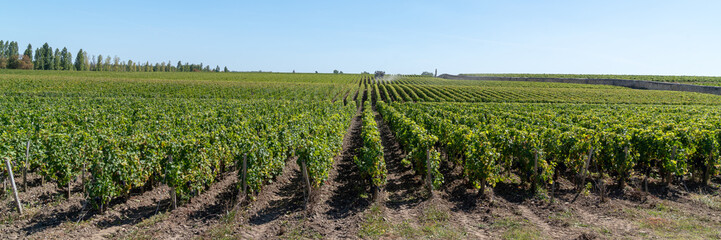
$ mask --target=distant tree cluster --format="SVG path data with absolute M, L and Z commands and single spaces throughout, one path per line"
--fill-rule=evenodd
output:
M 385 71 L 375 71 L 375 77 L 377 78 L 381 78 L 385 76 Z
M 211 69 L 210 65 L 183 63 L 179 61 L 174 66 L 170 61 L 152 64 L 146 61 L 145 63 L 135 62 L 131 60 L 123 61 L 117 56 L 112 57 L 100 55 L 96 56 L 89 56 L 87 52 L 80 49 L 75 56 L 74 62 L 72 54 L 66 47 L 54 49 L 47 43 L 33 51 L 32 45 L 29 43 L 22 56 L 19 53 L 19 48 L 17 42 L 13 41 L 4 41 L 0 40 L 0 69 L 24 69 L 47 70 L 88 71 L 110 71 L 133 72 L 221 72 L 219 65 Z M 222 72 L 230 72 L 226 66 Z
M 33 69 L 33 63 L 30 56 L 23 55 L 19 55 L 19 48 L 17 42 L 9 42 L 0 41 L 0 68 L 26 69 Z

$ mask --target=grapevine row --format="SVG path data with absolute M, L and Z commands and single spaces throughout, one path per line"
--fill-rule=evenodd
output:
M 369 102 L 367 101 L 363 103 L 363 108 L 361 137 L 363 144 L 358 155 L 354 159 L 363 177 L 370 180 L 374 188 L 382 188 L 386 183 L 386 177 L 387 173 L 385 161 L 383 155 L 383 148 L 379 131 L 376 123 L 374 114 Z

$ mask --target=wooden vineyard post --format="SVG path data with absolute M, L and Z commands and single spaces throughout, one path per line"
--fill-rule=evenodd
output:
M 597 182 L 599 190 L 601 201 L 602 203 L 607 201 L 606 200 L 605 197 L 606 193 L 606 189 L 605 182 L 603 177 L 604 177 L 602 172 L 601 165 L 599 161 L 596 161 L 596 169 L 598 173 Z
M 426 184 L 430 195 L 433 196 L 433 181 L 431 171 L 431 164 L 430 149 L 427 149 L 426 154 L 426 165 L 427 169 Z
M 225 162 L 226 161 L 222 160 L 220 162 L 220 171 L 218 172 L 218 176 L 220 176 L 224 173 L 226 172 Z
M 585 185 L 585 182 L 586 178 L 589 174 L 588 168 L 592 160 L 592 157 L 594 152 L 594 148 L 592 146 L 591 148 L 585 163 L 584 164 L 583 178 L 582 181 L 583 185 Z
M 602 175 L 600 175 L 598 179 L 599 189 L 601 197 L 601 202 L 606 202 L 606 188 L 605 183 L 602 177 Z
M 170 194 L 172 205 L 172 209 L 177 209 L 177 198 L 176 194 L 175 187 L 171 187 L 170 190 Z
M 485 195 L 486 181 L 484 178 L 480 183 L 480 187 L 477 194 L 479 198 L 485 198 Z
M 67 184 L 66 199 L 67 200 L 69 201 L 71 196 L 71 185 L 72 179 L 70 179 Z
M 311 188 L 309 176 L 307 167 L 305 159 L 304 158 L 301 162 L 301 169 L 302 173 L 305 183 L 306 187 L 305 192 L 305 202 L 306 208 L 307 208 L 311 192 Z
M 598 172 L 598 176 L 596 180 L 598 186 L 600 197 L 601 203 L 606 202 L 605 196 L 606 192 L 606 188 L 605 184 L 604 177 L 601 165 L 602 164 L 598 161 L 597 160 L 595 165 L 596 167 L 596 171 Z
M 588 166 L 591 160 L 594 149 L 592 147 L 589 152 L 586 160 L 584 163 L 584 165 L 582 171 L 580 175 L 581 179 L 580 180 L 580 185 L 581 191 L 585 186 L 585 181 L 588 169 Z
M 380 202 L 381 196 L 380 198 L 381 192 L 381 187 L 374 184 L 372 179 L 371 178 L 371 183 L 373 190 L 374 203 L 375 202 Z M 378 163 L 376 167 L 376 169 L 380 169 L 380 161 L 378 161 Z
M 83 196 L 86 197 L 87 195 L 85 184 L 86 168 L 86 164 L 84 161 L 81 173 L 81 182 L 83 190 Z
M 27 171 L 29 159 L 30 140 L 27 141 L 26 152 L 25 163 L 23 169 L 23 191 L 27 191 Z
M 554 173 L 552 177 L 551 190 L 550 203 L 552 203 L 554 202 L 555 192 L 555 187 L 557 179 L 557 177 L 556 179 L 558 169 L 557 171 L 554 167 Z
M 172 203 L 172 209 L 177 209 L 177 198 L 175 188 L 174 186 L 170 186 L 170 191 L 169 191 L 171 203 Z M 172 165 L 173 161 L 172 155 L 170 156 L 169 157 L 169 165 Z M 166 182 L 167 184 L 167 181 Z
M 539 155 L 537 150 L 534 150 L 534 164 L 532 178 L 532 191 L 535 192 L 536 192 L 537 186 L 537 181 L 539 180 L 538 173 L 538 161 Z
M 714 161 L 714 158 L 713 153 L 710 153 L 709 156 L 709 161 L 707 161 L 707 162 L 703 176 L 703 185 L 706 186 L 707 186 L 710 178 L 711 165 Z
M 667 186 L 671 185 L 672 181 L 672 172 L 670 171 L 668 171 L 666 177 L 666 186 Z M 677 153 L 677 146 L 673 146 L 672 155 L 671 154 L 671 159 L 676 159 Z
M 626 183 L 626 178 L 628 177 L 628 173 L 623 173 L 622 177 L 621 177 L 619 182 L 619 186 L 621 190 L 624 190 Z M 629 157 L 629 148 L 628 146 L 624 146 L 624 163 L 626 163 L 628 161 Z
M 241 168 L 242 174 L 242 186 L 240 199 L 242 203 L 243 199 L 244 200 L 247 195 L 247 153 L 244 153 L 243 155 L 242 170 Z
M 588 154 L 588 157 L 584 163 L 584 165 L 581 173 L 579 174 L 581 179 L 580 179 L 579 183 L 580 183 L 579 187 L 578 192 L 574 198 L 574 203 L 577 198 L 583 191 L 585 188 L 585 181 L 588 169 L 588 166 L 591 160 L 594 150 L 592 146 Z
M 19 199 L 16 185 L 14 179 L 13 173 L 12 170 L 12 166 L 9 158 L 5 158 L 10 181 L 12 188 L 17 208 L 19 213 L 22 215 L 22 206 Z
M 235 168 L 232 170 L 240 170 L 240 164 L 241 164 L 240 160 L 236 160 L 235 162 L 234 160 L 234 164 L 233 168 Z

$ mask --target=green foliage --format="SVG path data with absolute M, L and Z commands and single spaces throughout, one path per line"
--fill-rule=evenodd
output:
M 500 156 L 492 146 L 488 140 L 485 132 L 471 132 L 464 136 L 465 153 L 464 154 L 465 159 L 464 172 L 469 181 L 477 188 L 479 188 L 486 184 L 493 186 L 500 180 L 500 173 L 501 169 L 498 161 Z
M 364 109 L 362 119 L 362 124 L 361 137 L 363 144 L 359 154 L 360 158 L 358 156 L 354 157 L 354 161 L 365 178 L 369 178 L 374 186 L 379 187 L 383 187 L 386 183 L 387 171 L 385 161 L 383 155 L 383 149 L 380 136 L 373 112 L 369 103 L 367 101 L 363 103 Z
M 9 79 L 1 83 L 4 95 L 0 95 L 0 156 L 10 158 L 18 173 L 26 163 L 25 154 L 27 142 L 31 142 L 29 168 L 65 189 L 83 170 L 88 172 L 84 187 L 89 201 L 96 208 L 105 207 L 114 199 L 129 194 L 132 189 L 142 188 L 152 183 L 163 183 L 173 187 L 181 200 L 200 194 L 222 174 L 246 156 L 248 160 L 248 185 L 252 191 L 260 191 L 264 183 L 281 173 L 287 159 L 294 153 L 303 157 L 308 163 L 312 179 L 317 186 L 326 180 L 334 156 L 340 151 L 344 134 L 356 109 L 354 104 L 343 105 L 341 101 L 333 103 L 329 97 L 345 92 L 354 87 L 354 75 L 307 76 L 299 73 L 286 80 L 288 87 L 279 86 L 270 79 L 291 75 L 269 73 L 231 76 L 239 79 L 229 84 L 224 78 L 216 79 L 218 74 L 189 85 L 181 80 L 171 79 L 187 77 L 186 73 L 147 76 L 143 73 L 125 74 L 115 73 L 55 72 L 51 75 L 41 71 L 10 71 L 1 73 Z M 166 77 L 168 82 L 162 84 L 142 78 Z M 222 94 L 212 95 L 216 90 L 229 87 L 238 84 Z
M 476 185 L 484 180 L 491 184 L 502 179 L 500 172 L 515 172 L 523 181 L 533 183 L 552 183 L 553 172 L 559 167 L 577 174 L 584 172 L 584 165 L 589 171 L 614 177 L 620 182 L 625 182 L 632 172 L 644 173 L 648 170 L 658 170 L 660 177 L 667 179 L 692 173 L 696 176 L 704 176 L 704 181 L 717 174 L 721 166 L 718 161 L 719 146 L 718 142 L 721 113 L 718 108 L 709 106 L 679 106 L 625 105 L 621 106 L 562 104 L 557 105 L 492 103 L 482 104 L 448 103 L 394 103 L 393 107 L 423 126 L 440 139 L 440 144 L 451 159 L 465 166 L 466 177 Z M 586 166 L 590 153 L 592 159 Z M 534 175 L 534 167 L 539 169 Z
M 662 104 L 685 105 L 693 104 L 716 105 L 721 101 L 721 96 L 716 95 L 687 92 L 653 91 L 626 88 L 614 86 L 586 84 L 578 84 L 539 82 L 489 81 L 448 80 L 444 79 L 418 76 L 402 76 L 394 80 L 380 85 L 381 90 L 387 88 L 394 101 L 409 101 L 446 102 L 510 102 L 533 103 L 583 103 L 606 104 Z M 418 96 L 417 101 L 413 96 Z M 721 85 L 721 81 L 715 83 Z M 390 103 L 390 100 L 383 100 Z
M 309 120 L 305 125 L 309 127 L 299 134 L 299 144 L 293 147 L 298 155 L 298 163 L 305 161 L 308 169 L 308 173 L 311 180 L 311 184 L 315 187 L 319 187 L 327 180 L 329 172 L 333 164 L 333 157 L 341 151 L 342 147 L 342 141 L 346 130 L 350 124 L 350 119 L 355 109 L 355 104 L 350 104 L 335 112 L 331 112 L 326 109 L 315 109 L 305 119 Z
M 412 120 L 397 110 L 392 106 L 381 101 L 377 103 L 377 108 L 385 121 L 396 136 L 396 137 L 407 153 L 406 160 L 412 164 L 416 173 L 426 176 L 427 169 L 430 169 L 434 187 L 437 188 L 443 183 L 444 179 L 443 175 L 439 172 L 440 164 L 440 155 L 433 146 L 439 141 L 437 137 L 429 133 L 421 126 L 417 124 Z M 427 159 L 430 159 L 430 167 L 426 167 Z

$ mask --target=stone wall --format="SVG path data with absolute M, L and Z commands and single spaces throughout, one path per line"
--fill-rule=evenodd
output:
M 591 79 L 569 78 L 529 78 L 507 77 L 485 77 L 475 76 L 442 74 L 438 77 L 446 79 L 465 80 L 509 81 L 520 81 L 543 82 L 571 83 L 582 84 L 594 84 L 620 86 L 637 89 L 659 90 L 680 91 L 703 93 L 710 94 L 721 95 L 721 87 L 711 86 L 706 86 L 686 84 L 663 82 L 633 80 L 617 79 Z

